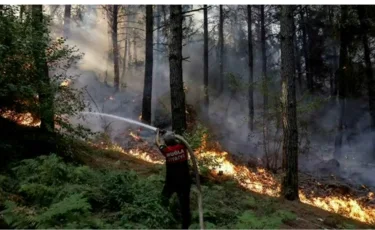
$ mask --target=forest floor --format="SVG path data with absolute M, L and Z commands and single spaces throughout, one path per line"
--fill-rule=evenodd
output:
M 295 214 L 295 217 L 290 220 L 283 220 L 279 227 L 281 229 L 326 229 L 335 228 L 352 229 L 359 228 L 363 229 L 374 228 L 374 226 L 362 223 L 315 207 L 295 201 L 295 202 L 278 199 L 246 190 L 238 185 L 237 188 L 242 193 L 245 203 L 247 198 L 252 197 L 257 201 L 249 205 L 249 210 L 255 210 L 255 214 L 264 216 L 258 220 L 264 219 L 266 222 L 273 218 L 272 214 L 278 210 L 283 210 Z M 105 168 L 109 169 L 114 167 L 124 170 L 135 170 L 139 175 L 148 176 L 160 172 L 160 167 L 153 164 L 116 151 L 110 151 L 99 157 L 83 155 L 81 158 L 85 164 L 95 168 Z M 224 182 L 220 179 L 210 178 L 214 184 L 224 184 Z M 267 209 L 275 211 L 270 213 L 264 213 L 264 206 L 268 206 Z M 224 196 L 220 198 L 226 199 Z M 243 213 L 248 209 L 244 209 Z
M 1 134 L 0 148 L 4 154 L 21 153 L 29 159 L 21 161 L 17 160 L 5 166 L 0 173 L 0 228 L 144 228 L 179 228 L 179 209 L 176 197 L 172 199 L 168 209 L 161 206 L 159 202 L 164 179 L 164 165 L 152 163 L 135 157 L 123 150 L 110 149 L 90 143 L 66 138 L 58 138 L 57 154 L 38 156 L 26 152 L 38 150 L 38 146 L 42 145 L 45 137 L 34 128 L 16 126 Z M 237 181 L 231 178 L 210 173 L 208 176 L 202 177 L 203 201 L 206 228 L 216 229 L 221 228 L 277 228 L 286 229 L 373 228 L 375 227 L 299 202 L 292 202 L 249 191 L 240 186 Z M 199 228 L 195 187 L 193 186 L 191 198 L 192 216 L 192 228 Z

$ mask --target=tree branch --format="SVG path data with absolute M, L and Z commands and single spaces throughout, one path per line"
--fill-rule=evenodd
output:
M 183 16 L 184 14 L 193 12 L 200 11 L 205 9 L 205 7 L 200 8 L 196 9 L 183 12 L 182 11 Z M 213 6 L 209 6 L 208 5 L 207 10 L 211 8 Z

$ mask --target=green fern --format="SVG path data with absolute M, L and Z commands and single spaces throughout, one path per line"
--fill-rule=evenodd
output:
M 74 194 L 70 196 L 57 203 L 52 204 L 51 206 L 42 213 L 36 217 L 37 223 L 37 228 L 48 228 L 60 226 L 66 223 L 72 223 L 70 222 L 78 221 L 89 214 L 91 207 L 86 198 L 85 198 L 80 194 Z

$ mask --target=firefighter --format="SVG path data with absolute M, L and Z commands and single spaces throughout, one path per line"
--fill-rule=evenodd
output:
M 188 154 L 187 149 L 185 145 L 181 143 L 172 135 L 167 134 L 165 130 L 157 130 L 156 138 L 155 142 L 161 152 L 164 156 L 166 160 L 166 176 L 165 183 L 164 187 L 162 191 L 162 204 L 168 207 L 170 198 L 176 191 L 179 201 L 181 210 L 182 222 L 182 229 L 188 229 L 190 225 L 191 218 L 190 207 L 190 198 L 191 180 L 189 167 L 188 160 Z M 162 139 L 160 139 L 160 134 L 162 135 Z

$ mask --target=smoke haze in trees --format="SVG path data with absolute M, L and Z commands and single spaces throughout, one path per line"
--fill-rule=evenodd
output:
M 224 149 L 234 154 L 239 154 L 256 159 L 263 157 L 261 118 L 263 98 L 261 90 L 261 59 L 259 6 L 253 6 L 253 26 L 254 80 L 256 84 L 254 94 L 255 119 L 254 132 L 249 134 L 247 123 L 248 116 L 246 83 L 248 79 L 247 52 L 247 40 L 246 6 L 225 6 L 224 43 L 225 54 L 224 59 L 224 91 L 220 96 L 216 91 L 218 86 L 219 72 L 217 41 L 218 37 L 218 6 L 213 6 L 208 9 L 209 26 L 209 84 L 210 102 L 209 119 L 215 133 Z M 107 57 L 111 46 L 108 31 L 108 21 L 104 12 L 99 10 L 99 6 L 84 7 L 81 20 L 71 19 L 71 35 L 68 39 L 68 44 L 76 45 L 85 55 L 76 68 L 70 69 L 68 74 L 79 75 L 73 87 L 86 87 L 90 95 L 86 95 L 86 100 L 90 101 L 92 109 L 137 120 L 141 112 L 141 98 L 143 87 L 144 70 L 142 62 L 144 58 L 144 31 L 138 29 L 137 59 L 142 63 L 138 66 L 127 66 L 126 78 L 119 81 L 127 84 L 120 92 L 114 93 L 113 85 L 113 64 Z M 329 88 L 313 97 L 303 95 L 297 86 L 297 99 L 299 107 L 317 100 L 322 100 L 317 108 L 303 110 L 297 114 L 298 119 L 303 119 L 308 125 L 305 131 L 304 123 L 298 123 L 301 141 L 300 148 L 300 169 L 318 173 L 316 165 L 322 161 L 331 159 L 334 146 L 334 138 L 337 126 L 338 110 L 337 103 L 329 98 Z M 341 151 L 343 157 L 339 173 L 342 176 L 375 186 L 374 171 L 363 166 L 362 162 L 368 162 L 371 154 L 370 147 L 373 136 L 369 129 L 370 121 L 366 100 L 354 99 L 347 102 L 347 126 Z M 183 76 L 187 89 L 186 99 L 188 104 L 194 105 L 198 111 L 203 111 L 199 105 L 203 105 L 203 11 L 191 13 L 196 31 L 192 37 L 184 40 L 183 57 L 190 57 L 183 64 Z M 280 46 L 277 34 L 279 33 L 279 21 L 275 20 L 275 6 L 266 6 L 266 26 L 267 73 L 270 79 L 269 93 L 270 112 L 279 104 L 280 81 Z M 170 118 L 169 70 L 167 53 L 154 50 L 152 121 L 161 119 L 168 128 Z M 281 127 L 276 127 L 276 120 L 272 119 L 269 124 L 270 128 L 270 152 L 280 152 L 281 161 Z M 144 29 L 144 8 L 134 6 L 132 10 L 139 15 L 139 22 L 127 26 Z M 116 122 L 112 127 L 113 139 L 125 131 L 129 125 Z M 103 126 L 98 118 L 90 118 L 86 124 L 95 131 L 103 130 Z M 52 29 L 56 36 L 61 36 L 61 19 L 55 19 Z M 125 22 L 119 25 L 119 33 L 131 34 L 132 30 L 124 28 Z M 162 50 L 166 49 L 167 40 L 162 31 L 160 37 Z M 121 58 L 123 58 L 124 38 L 120 35 L 119 42 Z M 134 57 L 133 47 L 129 47 L 130 57 Z M 233 26 L 234 15 L 237 15 L 237 26 Z M 75 6 L 72 6 L 72 18 L 76 13 Z M 60 6 L 59 10 L 63 11 L 64 7 Z M 303 134 L 307 132 L 308 140 Z M 335 43 L 327 38 L 327 42 Z M 323 61 L 331 63 L 331 59 Z M 203 6 L 193 6 L 198 9 Z M 163 15 L 160 23 L 163 25 Z M 233 84 L 238 87 L 228 87 Z

